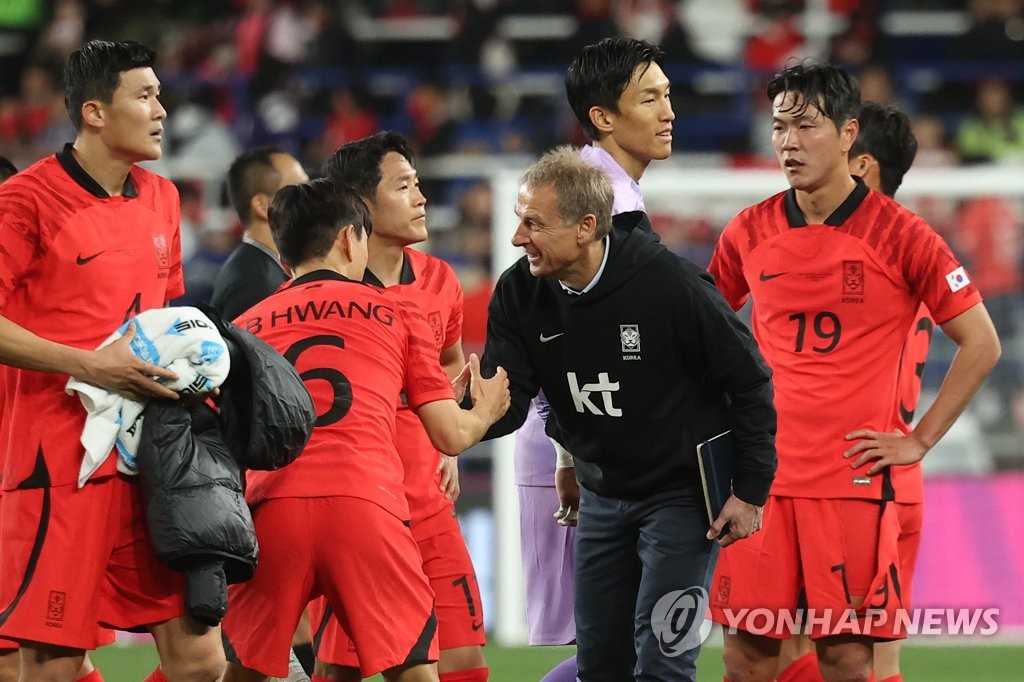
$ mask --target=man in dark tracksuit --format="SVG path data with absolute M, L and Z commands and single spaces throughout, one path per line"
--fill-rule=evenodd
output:
M 694 680 L 699 638 L 682 636 L 686 594 L 706 596 L 718 544 L 725 545 L 756 532 L 776 467 L 774 444 L 775 420 L 770 374 L 751 336 L 715 288 L 709 274 L 665 249 L 640 211 L 611 217 L 612 189 L 601 171 L 583 162 L 575 150 L 562 148 L 547 154 L 523 175 L 516 211 L 521 221 L 512 242 L 527 254 L 500 277 L 491 301 L 484 364 L 489 372 L 499 365 L 508 371 L 513 406 L 488 434 L 491 438 L 511 432 L 524 421 L 530 399 L 543 389 L 552 407 L 546 431 L 573 455 L 581 487 L 575 584 L 579 676 L 582 682 L 669 681 Z M 709 531 L 696 461 L 697 443 L 732 428 L 737 452 L 734 493 Z M 706 600 L 690 607 L 688 624 L 701 622 Z

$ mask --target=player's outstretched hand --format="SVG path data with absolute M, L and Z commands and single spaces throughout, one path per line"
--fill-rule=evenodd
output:
M 725 547 L 736 541 L 748 537 L 761 529 L 763 517 L 763 507 L 754 505 L 741 500 L 733 495 L 729 497 L 718 517 L 712 525 L 706 536 L 709 540 L 717 539 L 720 546 Z
M 470 392 L 474 410 L 481 410 L 491 425 L 503 416 L 509 407 L 511 401 L 507 373 L 503 368 L 498 367 L 494 376 L 489 379 L 484 379 L 480 373 L 480 361 L 476 353 L 471 353 L 469 363 L 471 375 Z
M 580 495 L 579 484 L 573 467 L 556 468 L 555 475 L 555 487 L 559 502 L 559 508 L 553 515 L 558 524 L 564 526 L 577 526 Z
M 921 461 L 929 449 L 914 433 L 906 434 L 898 430 L 890 432 L 880 432 L 867 429 L 860 429 L 847 434 L 846 440 L 860 440 L 842 455 L 848 459 L 860 453 L 859 457 L 852 463 L 852 468 L 860 468 L 873 461 L 873 465 L 867 470 L 867 475 L 875 475 L 892 465 L 909 465 Z
M 440 474 L 439 488 L 443 495 L 453 502 L 457 501 L 461 491 L 460 486 L 458 464 L 456 458 L 452 456 L 441 454 L 439 463 L 436 472 Z
M 120 393 L 137 400 L 150 396 L 172 399 L 177 399 L 179 394 L 151 378 L 158 377 L 173 380 L 178 378 L 176 374 L 169 370 L 143 361 L 130 350 L 130 343 L 136 332 L 135 323 L 130 323 L 121 338 L 106 346 L 90 353 L 86 357 L 83 375 L 76 378 L 112 391 Z

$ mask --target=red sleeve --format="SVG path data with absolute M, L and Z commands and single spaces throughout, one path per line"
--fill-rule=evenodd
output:
M 180 213 L 180 198 L 176 187 L 171 182 L 166 182 L 165 188 L 168 192 L 167 203 L 169 214 L 169 224 L 172 230 L 171 266 L 169 273 L 165 303 L 181 296 L 185 293 L 184 278 L 182 263 Z
M 450 293 L 450 301 L 451 311 L 445 333 L 444 348 L 449 347 L 461 339 L 463 332 L 463 320 L 464 294 L 460 283 L 451 267 L 447 266 L 452 285 Z
M 714 276 L 716 285 L 734 311 L 742 308 L 749 296 L 749 288 L 743 273 L 742 259 L 737 246 L 737 237 L 744 229 L 741 213 L 732 219 L 723 231 L 716 245 L 708 270 Z
M 2 309 L 20 281 L 23 274 L 39 256 L 42 249 L 42 238 L 36 202 L 29 188 L 20 183 L 8 181 L 0 192 L 0 309 Z
M 941 325 L 982 301 L 982 296 L 964 268 L 956 258 L 947 244 L 930 226 L 917 217 L 903 233 L 901 258 L 904 278 L 925 304 L 937 323 Z
M 408 404 L 414 411 L 425 404 L 439 400 L 454 399 L 454 393 L 446 373 L 438 362 L 437 351 L 432 330 L 418 306 L 409 301 L 401 300 L 399 304 L 399 312 L 404 321 L 407 333 L 405 373 L 403 385 Z

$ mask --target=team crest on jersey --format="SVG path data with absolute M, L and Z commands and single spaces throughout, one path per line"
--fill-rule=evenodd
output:
M 440 312 L 435 311 L 428 314 L 428 320 L 434 334 L 435 340 L 439 345 L 443 343 L 444 337 L 444 328 L 442 318 Z
M 719 579 L 716 594 L 716 603 L 720 605 L 727 605 L 728 603 L 731 592 L 731 578 L 728 576 L 721 576 Z
M 170 255 L 167 241 L 164 233 L 153 235 L 153 241 L 158 261 L 159 268 L 165 269 L 170 267 Z
M 639 328 L 637 324 L 624 324 L 620 326 L 620 344 L 624 360 L 640 360 L 641 342 Z
M 51 591 L 48 599 L 46 617 L 47 623 L 51 625 L 62 622 L 65 616 L 66 598 L 66 593 L 62 591 Z
M 865 273 L 863 261 L 843 261 L 842 286 L 842 302 L 847 303 L 861 303 L 865 294 Z

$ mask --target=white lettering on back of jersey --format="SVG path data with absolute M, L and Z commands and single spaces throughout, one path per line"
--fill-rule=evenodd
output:
M 575 372 L 568 372 L 567 377 L 575 408 L 581 414 L 588 412 L 592 414 L 601 416 L 622 417 L 622 411 L 613 405 L 613 393 L 619 390 L 619 382 L 611 382 L 607 372 L 598 373 L 598 379 L 596 383 L 587 383 L 580 386 Z M 591 393 L 601 393 L 603 411 L 591 399 Z

